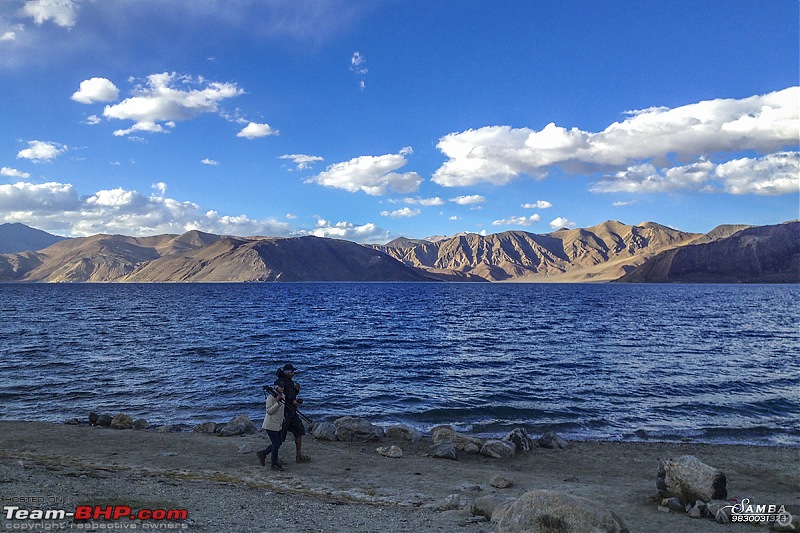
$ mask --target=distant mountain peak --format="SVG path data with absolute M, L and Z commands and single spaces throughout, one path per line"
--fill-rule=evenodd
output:
M 44 249 L 67 238 L 55 235 L 33 228 L 20 223 L 5 223 L 0 225 L 0 253 L 6 254 L 27 251 L 35 251 Z

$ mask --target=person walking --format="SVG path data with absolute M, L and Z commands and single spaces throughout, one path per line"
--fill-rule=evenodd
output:
M 291 432 L 294 436 L 296 451 L 296 462 L 301 463 L 311 461 L 310 457 L 302 454 L 302 438 L 306 431 L 303 423 L 297 410 L 304 401 L 299 397 L 300 385 L 292 380 L 298 369 L 291 364 L 287 364 L 282 369 L 277 370 L 277 375 L 283 386 L 284 393 L 286 397 L 285 422 L 283 433 L 284 440 L 288 432 Z
M 257 452 L 257 456 L 261 465 L 266 467 L 266 459 L 269 455 L 271 459 L 271 469 L 281 471 L 284 469 L 279 461 L 278 456 L 279 449 L 286 434 L 282 431 L 285 417 L 285 406 L 284 385 L 281 380 L 276 380 L 274 384 L 275 395 L 268 394 L 266 400 L 266 412 L 262 427 L 266 431 L 271 443 L 268 447 L 263 450 Z

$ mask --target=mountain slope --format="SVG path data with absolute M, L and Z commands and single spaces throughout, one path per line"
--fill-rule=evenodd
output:
M 434 279 L 375 250 L 347 241 L 311 237 L 289 238 L 248 238 L 226 237 L 198 232 L 189 232 L 180 236 L 172 235 L 138 238 L 115 235 L 100 235 L 63 241 L 39 251 L 0 255 L 0 281 L 93 282 L 127 281 L 140 282 L 311 281 L 426 281 Z
M 800 283 L 800 222 L 789 222 L 778 225 L 747 228 L 723 239 L 707 243 L 695 244 L 665 251 L 622 277 L 619 282 L 683 283 Z
M 209 245 L 183 255 L 175 254 L 149 261 L 121 280 L 125 281 L 213 281 L 217 282 L 226 281 L 423 281 L 431 279 L 419 272 L 402 264 L 379 252 L 348 241 L 310 237 L 294 238 L 265 238 L 251 239 L 223 237 Z

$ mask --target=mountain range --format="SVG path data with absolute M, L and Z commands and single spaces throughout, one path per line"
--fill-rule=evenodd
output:
M 431 239 L 397 239 L 384 245 L 361 245 L 348 241 L 308 236 L 287 238 L 219 236 L 194 230 L 183 234 L 146 237 L 104 235 L 67 239 L 50 235 L 54 243 L 29 238 L 50 234 L 20 225 L 0 225 L 0 241 L 17 248 L 31 242 L 29 250 L 0 254 L 0 281 L 71 282 L 252 282 L 275 281 L 420 281 L 625 282 L 763 282 L 800 283 L 800 221 L 761 227 L 724 225 L 705 234 L 687 233 L 651 222 L 631 226 L 612 220 L 590 227 L 560 230 L 546 234 L 511 231 L 490 235 L 467 234 Z M 36 250 L 37 243 L 46 245 Z

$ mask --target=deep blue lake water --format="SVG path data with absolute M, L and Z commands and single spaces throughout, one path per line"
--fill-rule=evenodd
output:
M 443 422 L 478 434 L 498 434 L 519 425 L 536 435 L 552 429 L 572 439 L 680 440 L 800 446 L 800 286 L 776 285 L 484 284 L 416 283 L 291 283 L 283 284 L 0 284 L 0 418 L 60 421 L 72 417 L 85 418 L 89 412 L 126 413 L 156 423 L 223 421 L 243 412 L 258 422 L 264 417 L 262 385 L 273 383 L 275 370 L 288 361 L 299 367 L 305 413 L 316 420 L 348 415 L 366 416 L 376 423 L 406 422 L 425 430 Z

